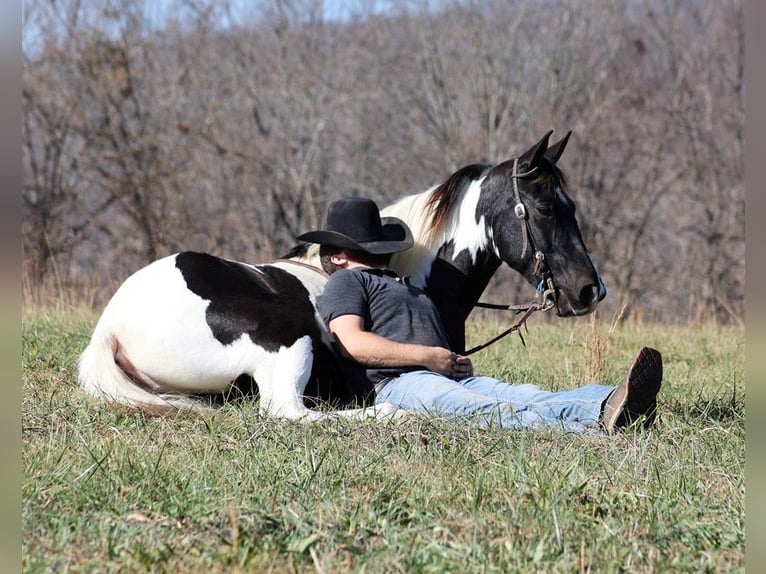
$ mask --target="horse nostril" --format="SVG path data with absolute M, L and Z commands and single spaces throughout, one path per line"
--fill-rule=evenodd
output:
M 589 308 L 599 301 L 600 301 L 600 291 L 597 285 L 592 284 L 583 288 L 580 292 L 579 297 L 579 301 L 582 306 L 586 308 Z

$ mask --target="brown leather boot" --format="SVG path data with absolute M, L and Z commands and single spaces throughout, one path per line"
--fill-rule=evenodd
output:
M 660 389 L 663 375 L 662 357 L 659 351 L 645 346 L 637 354 L 624 381 L 611 393 L 605 402 L 602 412 L 602 423 L 607 432 L 612 433 L 615 429 L 627 427 L 640 418 L 645 416 L 644 427 L 648 428 L 654 421 L 656 413 L 656 397 Z

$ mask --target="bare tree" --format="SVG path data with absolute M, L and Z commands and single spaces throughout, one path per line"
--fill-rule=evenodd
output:
M 244 260 L 270 260 L 291 246 L 297 233 L 321 225 L 327 201 L 341 195 L 362 194 L 384 203 L 439 182 L 458 167 L 479 161 L 499 162 L 520 151 L 549 129 L 575 132 L 561 165 L 567 174 L 583 232 L 610 291 L 602 313 L 640 312 L 661 320 L 716 318 L 723 321 L 742 318 L 744 274 L 743 93 L 742 0 L 646 0 L 624 3 L 597 0 L 538 2 L 531 0 L 427 3 L 417 0 L 399 0 L 380 13 L 371 2 L 340 20 L 331 19 L 322 0 L 266 0 L 253 4 L 200 0 L 175 0 L 167 12 L 144 0 L 31 0 L 25 6 L 23 129 L 24 154 L 23 221 L 24 261 L 34 280 L 95 271 L 117 278 L 161 255 L 190 247 Z M 528 288 L 510 273 L 500 273 L 489 289 L 506 297 Z

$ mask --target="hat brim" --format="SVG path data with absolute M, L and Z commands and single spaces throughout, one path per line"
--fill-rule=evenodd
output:
M 312 243 L 361 251 L 371 254 L 389 254 L 404 251 L 412 247 L 414 241 L 409 227 L 400 219 L 393 217 L 382 217 L 382 239 L 366 242 L 358 242 L 346 235 L 338 232 L 323 230 L 311 231 L 298 236 L 298 240 Z

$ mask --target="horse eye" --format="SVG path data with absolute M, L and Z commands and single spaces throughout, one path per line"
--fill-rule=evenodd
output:
M 536 209 L 542 217 L 551 217 L 553 214 L 553 207 L 552 203 L 545 202 L 547 203 L 543 203 L 536 205 Z

